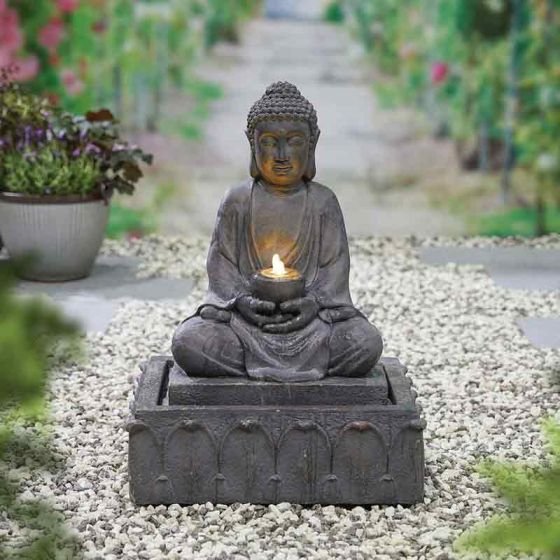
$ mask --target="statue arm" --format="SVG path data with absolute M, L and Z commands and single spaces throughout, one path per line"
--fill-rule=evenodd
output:
M 343 320 L 355 315 L 357 312 L 353 307 L 349 289 L 349 280 L 350 262 L 348 242 L 343 216 L 337 198 L 333 193 L 326 202 L 321 215 L 321 240 L 318 270 L 314 280 L 308 289 L 308 293 L 316 299 L 321 310 L 319 315 L 328 322 Z
M 239 269 L 239 234 L 242 217 L 236 205 L 226 196 L 220 207 L 207 258 L 207 270 L 209 282 L 208 295 L 206 301 L 201 307 L 209 305 L 222 309 L 232 309 L 235 305 L 238 298 L 248 293 L 248 286 Z

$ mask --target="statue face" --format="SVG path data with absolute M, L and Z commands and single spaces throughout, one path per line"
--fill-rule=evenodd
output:
M 271 184 L 281 186 L 291 186 L 296 184 L 302 179 L 308 163 L 310 144 L 310 128 L 306 121 L 286 120 L 284 121 L 264 121 L 257 124 L 254 138 L 256 163 L 264 180 Z

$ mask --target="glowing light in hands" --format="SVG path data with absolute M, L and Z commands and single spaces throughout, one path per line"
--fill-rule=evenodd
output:
M 284 264 L 278 254 L 274 254 L 272 260 L 272 270 L 274 275 L 282 276 L 286 275 L 286 269 Z

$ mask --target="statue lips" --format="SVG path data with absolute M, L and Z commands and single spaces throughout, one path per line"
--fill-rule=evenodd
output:
M 279 175 L 283 175 L 288 174 L 292 171 L 293 167 L 292 165 L 274 165 L 273 168 L 274 172 Z

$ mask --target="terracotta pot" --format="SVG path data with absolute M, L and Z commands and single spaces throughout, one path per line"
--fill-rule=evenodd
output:
M 10 258 L 20 264 L 17 273 L 24 279 L 40 281 L 63 281 L 79 279 L 89 275 L 95 259 L 102 243 L 108 218 L 109 207 L 107 203 L 97 196 L 32 196 L 16 193 L 0 192 L 0 234 Z

